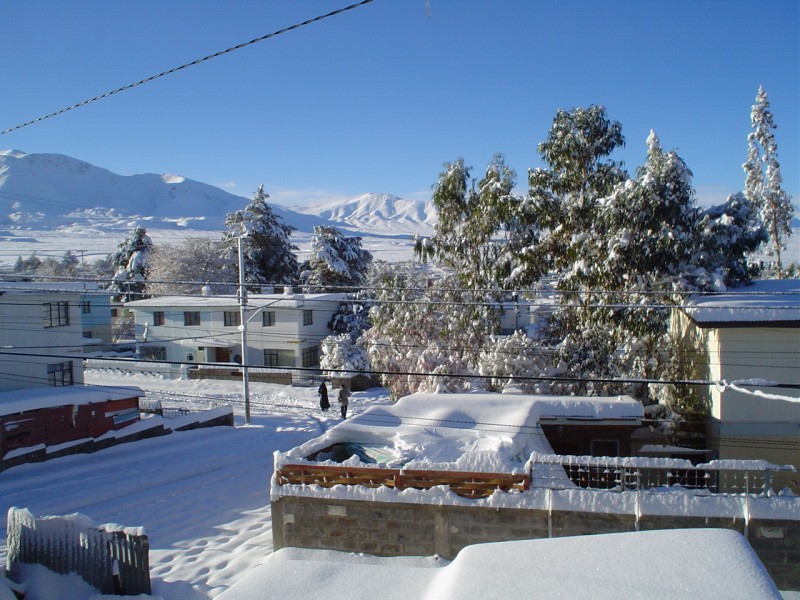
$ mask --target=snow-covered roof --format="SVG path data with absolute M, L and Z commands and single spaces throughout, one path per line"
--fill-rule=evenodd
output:
M 464 394 L 439 394 L 418 393 L 399 399 L 394 405 L 372 407 L 332 428 L 323 435 L 291 450 L 284 456 L 289 460 L 301 460 L 314 455 L 317 462 L 329 461 L 328 453 L 314 454 L 338 444 L 357 444 L 363 451 L 346 460 L 346 464 L 369 460 L 391 467 L 402 467 L 406 469 L 430 469 L 446 465 L 459 471 L 490 472 L 513 472 L 522 468 L 532 452 L 553 453 L 538 422 L 545 419 L 622 420 L 639 423 L 643 415 L 643 405 L 627 395 L 607 398 L 486 393 Z
M 7 415 L 44 408 L 66 405 L 81 405 L 134 397 L 143 397 L 146 393 L 137 387 L 74 386 L 36 388 L 4 392 L 0 393 L 0 415 Z
M 685 302 L 683 309 L 692 320 L 702 326 L 709 326 L 715 324 L 796 322 L 800 325 L 800 279 L 786 279 L 782 280 L 757 280 L 752 285 L 726 293 L 692 296 Z
M 79 293 L 109 295 L 111 293 L 100 290 L 99 285 L 94 282 L 72 282 L 68 281 L 40 282 L 20 281 L 16 282 L 10 281 L 0 282 L 0 291 L 4 292 L 31 293 L 51 292 L 56 293 Z
M 240 304 L 236 295 L 199 296 L 168 296 L 128 302 L 124 306 L 131 308 L 167 308 L 171 307 L 202 308 L 238 308 Z M 321 293 L 319 294 L 252 294 L 247 297 L 248 310 L 254 310 L 268 306 L 285 307 L 296 307 L 322 301 L 337 302 L 346 299 L 347 294 L 339 293 Z
M 378 557 L 334 551 L 284 548 L 268 556 L 240 581 L 217 597 L 221 600 L 251 600 L 262 597 L 267 589 L 272 600 L 320 600 L 381 598 L 385 600 L 405 600 L 409 598 L 435 598 L 439 600 L 470 598 L 500 598 L 511 600 L 532 598 L 635 598 L 687 600 L 705 597 L 736 599 L 781 599 L 780 593 L 743 535 L 733 530 L 717 529 L 677 529 L 489 543 L 467 546 L 451 561 L 433 557 Z

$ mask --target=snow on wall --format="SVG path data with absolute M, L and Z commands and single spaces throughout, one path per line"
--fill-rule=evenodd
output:
M 0 415 L 7 415 L 44 408 L 68 405 L 82 405 L 135 397 L 144 397 L 145 392 L 137 387 L 70 386 L 26 389 L 0 393 Z

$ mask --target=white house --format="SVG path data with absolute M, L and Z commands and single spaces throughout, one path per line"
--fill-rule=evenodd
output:
M 83 345 L 86 351 L 90 351 L 95 347 L 110 344 L 112 340 L 111 311 L 111 294 L 101 289 L 97 283 L 91 282 L 40 282 L 18 281 L 6 281 L 1 284 L 1 289 L 7 292 L 19 291 L 24 292 L 58 293 L 67 292 L 80 294 L 77 303 L 79 309 L 77 315 L 81 331 Z
M 284 367 L 313 367 L 319 365 L 320 341 L 331 334 L 330 323 L 347 294 L 285 294 L 248 295 L 245 322 L 248 352 L 242 353 L 240 308 L 237 296 L 172 296 L 127 302 L 125 307 L 133 311 L 136 330 L 136 342 L 143 357 L 171 362 L 210 363 L 241 363 L 242 359 L 249 366 Z
M 71 291 L 51 291 L 13 284 L 0 283 L 0 368 L 0 392 L 50 386 L 67 386 L 83 383 L 83 365 L 81 357 L 84 348 L 83 327 L 81 317 L 83 292 Z
M 707 445 L 718 453 L 719 458 L 763 459 L 773 463 L 800 466 L 800 280 L 759 280 L 751 286 L 728 293 L 692 296 L 675 315 L 672 325 L 673 333 L 696 351 L 698 375 L 722 384 L 709 387 L 710 420 L 707 429 Z

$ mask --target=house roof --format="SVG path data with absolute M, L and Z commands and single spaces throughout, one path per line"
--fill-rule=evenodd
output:
M 734 326 L 748 324 L 760 324 L 800 326 L 800 279 L 786 279 L 782 280 L 756 280 L 753 285 L 725 293 L 690 296 L 683 306 L 684 312 L 696 323 L 702 327 L 725 326 Z
M 0 393 L 0 416 L 14 414 L 44 408 L 49 408 L 66 405 L 81 405 L 135 397 L 145 397 L 145 392 L 137 387 L 82 386 L 48 387 L 10 391 Z
M 532 452 L 553 453 L 539 424 L 540 420 L 564 418 L 597 421 L 627 421 L 638 424 L 643 416 L 643 406 L 628 395 L 607 398 L 487 393 L 463 394 L 437 394 L 417 393 L 400 399 L 393 405 L 372 407 L 332 428 L 322 436 L 295 448 L 285 455 L 288 460 L 302 460 L 312 455 L 315 461 L 335 460 L 335 456 L 325 450 L 341 444 L 359 447 L 360 451 L 346 460 L 372 462 L 409 469 L 433 469 L 447 465 L 461 471 L 490 472 L 512 472 L 523 467 Z
M 110 293 L 100 289 L 99 285 L 93 282 L 55 281 L 51 282 L 11 281 L 4 281 L 0 283 L 0 292 L 33 293 L 40 293 L 44 292 L 59 293 L 74 293 L 98 295 L 110 295 Z
M 741 533 L 722 529 L 677 529 L 487 543 L 467 546 L 451 561 L 433 557 L 377 557 L 353 553 L 293 548 L 284 548 L 266 557 L 260 565 L 219 596 L 220 600 L 251 600 L 263 597 L 266 589 L 273 600 L 288 600 L 301 597 L 307 600 L 328 600 L 372 598 L 379 597 L 385 600 L 403 600 L 409 598 L 435 598 L 442 600 L 469 598 L 502 598 L 511 600 L 532 598 L 609 598 L 613 597 L 691 599 L 706 597 L 745 598 L 782 598 L 763 565 Z
M 238 296 L 232 295 L 199 296 L 167 296 L 142 300 L 138 300 L 125 303 L 125 307 L 136 308 L 170 308 L 174 307 L 189 308 L 239 308 Z M 283 307 L 298 307 L 310 303 L 326 301 L 331 302 L 338 302 L 346 299 L 347 294 L 339 293 L 326 293 L 324 294 L 252 294 L 247 297 L 248 310 L 254 310 L 270 306 Z

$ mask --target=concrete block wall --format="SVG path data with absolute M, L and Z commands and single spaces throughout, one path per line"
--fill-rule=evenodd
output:
M 275 550 L 289 546 L 365 553 L 381 556 L 430 556 L 435 554 L 451 560 L 465 546 L 478 543 L 635 531 L 637 523 L 634 515 L 563 511 L 527 510 L 518 509 L 366 502 L 284 496 L 272 502 L 273 545 Z M 781 590 L 800 590 L 800 520 L 751 520 L 746 528 L 743 519 L 669 516 L 642 516 L 637 524 L 640 530 L 704 527 L 733 529 L 746 534 L 753 548 Z

